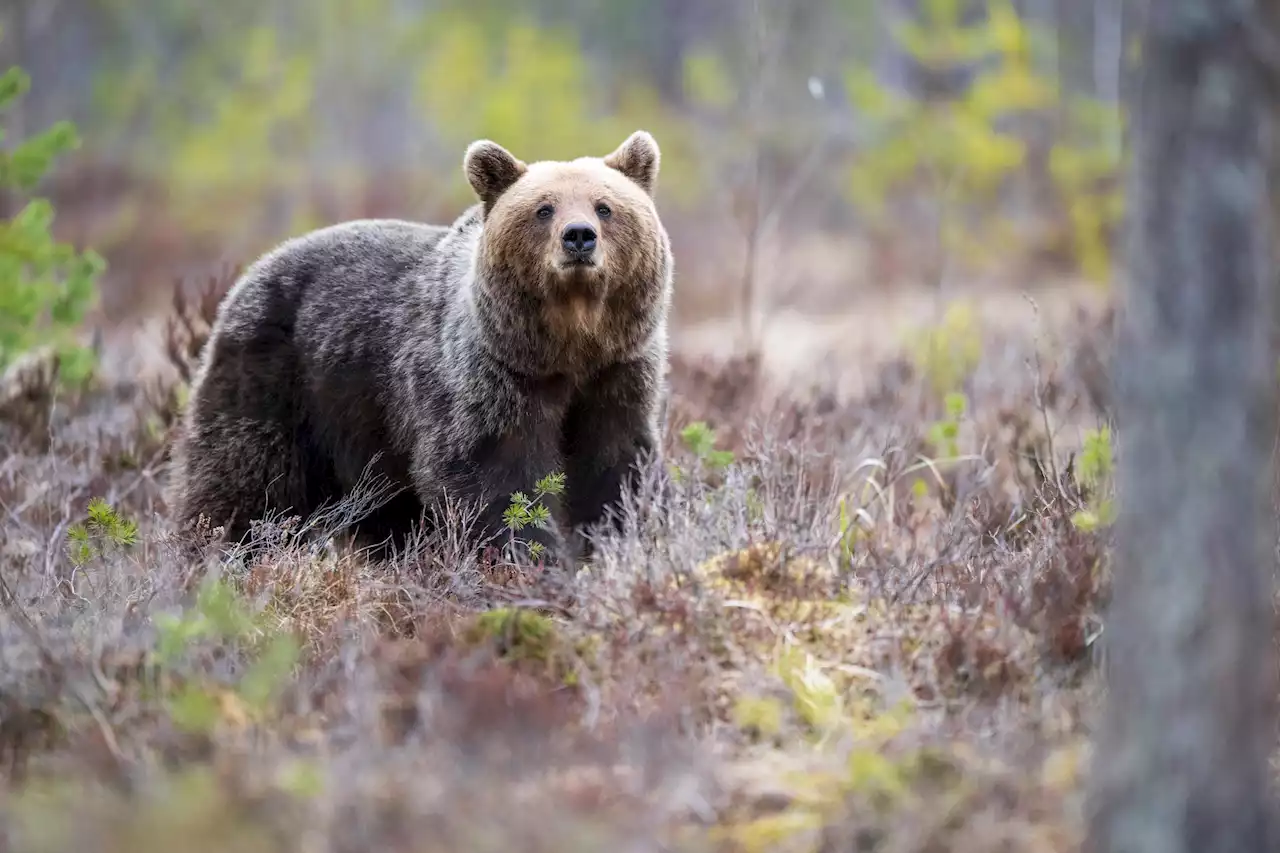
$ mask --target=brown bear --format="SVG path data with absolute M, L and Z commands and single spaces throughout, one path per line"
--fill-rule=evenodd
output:
M 309 514 L 350 494 L 368 469 L 397 488 L 396 497 L 356 524 L 356 537 L 367 543 L 398 542 L 445 497 L 478 502 L 478 533 L 501 534 L 510 497 L 553 471 L 566 475 L 565 495 L 551 507 L 558 520 L 579 532 L 602 520 L 618 502 L 637 462 L 655 448 L 663 399 L 673 264 L 669 240 L 653 201 L 660 151 L 652 135 L 638 130 L 607 156 L 525 163 L 491 140 L 474 141 L 464 154 L 464 172 L 480 201 L 447 227 L 396 220 L 356 220 L 324 228 L 283 243 L 249 267 L 225 297 L 201 359 L 174 451 L 170 501 L 179 527 L 191 527 L 202 515 L 234 541 L 243 538 L 254 519 Z M 519 534 L 552 545 L 550 531 L 525 530 Z

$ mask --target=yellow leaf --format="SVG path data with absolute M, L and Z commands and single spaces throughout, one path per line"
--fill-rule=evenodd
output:
M 1042 784 L 1054 790 L 1064 791 L 1075 789 L 1081 776 L 1086 750 L 1082 744 L 1075 744 L 1058 748 L 1048 756 L 1042 768 L 1041 777 Z
M 250 722 L 250 716 L 247 706 L 236 693 L 228 690 L 221 690 L 217 696 L 217 702 L 221 719 L 232 728 L 238 730 L 246 728 Z

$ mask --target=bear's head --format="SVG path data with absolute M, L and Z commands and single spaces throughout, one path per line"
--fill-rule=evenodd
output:
M 524 163 L 494 141 L 480 140 L 467 147 L 463 170 L 479 199 L 483 222 L 476 260 L 476 285 L 488 303 L 534 310 L 505 311 L 508 322 L 526 325 L 525 333 L 547 335 L 568 343 L 593 339 L 616 350 L 636 345 L 665 315 L 673 266 L 668 239 L 653 201 L 660 156 L 656 140 L 646 132 L 636 131 L 608 156 Z

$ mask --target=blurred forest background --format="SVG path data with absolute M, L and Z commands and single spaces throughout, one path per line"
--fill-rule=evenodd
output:
M 101 327 L 118 327 L 168 304 L 176 279 L 203 276 L 218 263 L 243 264 L 286 236 L 342 219 L 383 215 L 449 222 L 472 199 L 459 167 L 463 150 L 476 137 L 494 138 L 527 160 L 606 153 L 637 126 L 654 132 L 664 152 L 659 201 L 678 256 L 676 326 L 719 318 L 753 343 L 765 318 L 787 309 L 814 316 L 842 310 L 858 295 L 890 288 L 973 288 L 997 278 L 1024 288 L 1057 277 L 1106 281 L 1122 205 L 1117 182 L 1122 126 L 1117 108 L 1132 11 L 1122 0 L 308 0 L 8 0 L 0 6 L 0 69 L 19 66 L 31 83 L 0 115 L 7 144 L 59 134 L 57 162 L 37 181 L 1 181 L 0 221 L 21 212 L 34 193 L 52 203 L 54 237 L 102 257 L 98 294 L 86 316 Z

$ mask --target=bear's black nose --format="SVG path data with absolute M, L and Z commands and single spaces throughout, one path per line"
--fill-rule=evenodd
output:
M 562 234 L 562 242 L 566 252 L 575 258 L 582 259 L 589 258 L 596 247 L 597 233 L 591 226 L 584 223 L 575 223 L 567 226 Z

